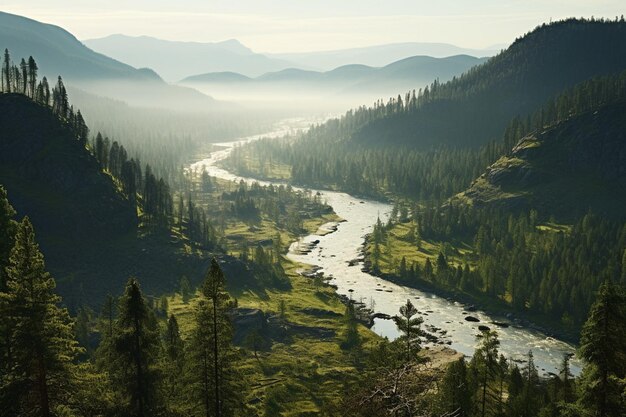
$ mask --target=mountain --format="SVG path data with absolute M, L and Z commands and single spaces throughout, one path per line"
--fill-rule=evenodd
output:
M 486 206 L 517 210 L 537 209 L 541 213 L 549 213 L 560 218 L 574 219 L 583 215 L 588 211 L 610 217 L 623 217 L 626 204 L 626 101 L 623 100 L 576 116 L 543 131 L 533 133 L 521 139 L 509 155 L 503 156 L 474 181 L 469 189 L 456 196 L 453 200 L 463 202 L 482 207 Z
M 120 190 L 110 175 L 102 171 L 100 164 L 88 150 L 76 140 L 76 135 L 47 108 L 35 103 L 26 97 L 18 94 L 0 94 L 0 170 L 0 182 L 7 190 L 10 202 L 21 216 L 28 215 L 33 224 L 48 267 L 57 281 L 59 291 L 68 305 L 75 307 L 83 304 L 96 305 L 108 293 L 116 294 L 130 275 L 141 279 L 147 291 L 166 291 L 182 273 L 190 277 L 200 276 L 206 261 L 195 256 L 187 256 L 181 248 L 172 243 L 169 236 L 140 233 L 136 208 Z
M 227 83 L 248 82 L 252 80 L 252 78 L 246 76 L 238 73 L 232 72 L 216 72 L 212 73 L 202 74 L 185 78 L 184 81 L 191 84 L 194 83 Z
M 443 82 L 450 80 L 455 76 L 459 76 L 475 66 L 486 62 L 488 58 L 478 58 L 466 55 L 456 55 L 443 58 L 437 58 L 429 56 L 413 56 L 394 62 L 379 69 L 350 87 L 347 91 L 354 92 L 370 89 L 381 92 L 388 91 L 395 89 L 396 93 L 404 93 L 410 89 L 418 88 L 426 85 L 434 79 L 438 79 Z
M 188 77 L 181 81 L 181 85 L 188 85 L 220 98 L 231 100 L 236 95 L 249 98 L 260 97 L 267 99 L 277 95 L 281 98 L 289 97 L 291 103 L 304 101 L 313 97 L 325 101 L 327 105 L 344 105 L 344 101 L 349 98 L 358 103 L 370 102 L 386 96 L 392 96 L 425 86 L 429 82 L 436 78 L 445 81 L 461 74 L 474 66 L 485 62 L 486 58 L 477 58 L 465 55 L 443 58 L 435 58 L 427 56 L 410 57 L 379 68 L 358 64 L 346 65 L 324 72 L 292 68 L 264 74 L 255 78 L 246 77 L 240 74 L 228 73 L 210 73 Z
M 250 76 L 257 76 L 267 72 L 275 71 L 294 66 L 292 62 L 255 53 L 234 39 L 221 42 L 209 43 L 169 41 L 146 36 L 133 37 L 117 34 L 102 38 L 85 40 L 85 44 L 94 50 L 137 67 L 152 67 L 168 81 L 177 81 L 192 74 L 212 72 L 235 72 Z
M 366 122 L 354 126 L 344 135 L 358 142 L 374 145 L 387 146 L 392 144 L 426 148 L 442 144 L 467 147 L 478 146 L 500 137 L 509 121 L 516 116 L 524 116 L 561 91 L 589 78 L 619 72 L 626 68 L 626 23 L 619 21 L 578 20 L 572 19 L 541 26 L 516 41 L 507 49 L 480 66 L 475 67 L 462 76 L 447 83 L 436 82 L 414 103 L 407 107 L 393 106 L 396 110 L 390 111 L 380 108 L 376 111 L 370 111 Z
M 316 68 L 323 71 L 350 64 L 359 64 L 376 67 L 381 67 L 408 57 L 422 55 L 440 58 L 458 55 L 468 55 L 480 57 L 487 57 L 492 56 L 499 52 L 500 48 L 478 49 L 464 48 L 444 43 L 429 43 L 410 42 L 406 43 L 396 43 L 357 48 L 315 52 L 274 54 L 268 54 L 268 56 L 293 62 L 298 64 L 302 67 Z
M 43 23 L 16 15 L 0 12 L 0 30 L 1 48 L 8 48 L 14 61 L 33 56 L 40 67 L 39 76 L 47 76 L 53 85 L 58 75 L 62 75 L 65 82 L 90 92 L 104 96 L 123 100 L 133 105 L 155 107 L 180 108 L 204 108 L 215 107 L 216 103 L 213 99 L 192 89 L 167 84 L 151 69 L 138 69 L 89 49 L 68 32 L 60 27 Z
M 417 56 L 406 58 L 379 68 L 358 64 L 345 65 L 329 71 L 315 71 L 296 68 L 289 68 L 274 72 L 269 72 L 253 78 L 241 74 L 230 72 L 208 73 L 187 77 L 180 82 L 184 84 L 232 82 L 277 83 L 289 82 L 308 83 L 341 83 L 367 88 L 372 86 L 364 84 L 392 82 L 396 80 L 408 80 L 414 82 L 420 82 L 431 81 L 435 78 L 449 79 L 462 73 L 472 67 L 486 61 L 486 58 L 477 58 L 465 55 L 459 55 L 445 58 L 436 58 L 428 56 Z

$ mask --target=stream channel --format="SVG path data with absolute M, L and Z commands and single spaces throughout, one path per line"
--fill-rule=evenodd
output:
M 365 235 L 371 232 L 378 217 L 385 223 L 392 208 L 392 204 L 360 198 L 341 192 L 307 189 L 313 193 L 320 193 L 322 201 L 327 202 L 344 221 L 325 225 L 321 229 L 335 230 L 322 236 L 315 234 L 306 236 L 291 244 L 287 258 L 318 267 L 331 284 L 337 287 L 337 292 L 373 308 L 373 312 L 395 315 L 401 305 L 410 299 L 424 319 L 423 328 L 437 336 L 444 344 L 468 356 L 472 355 L 479 342 L 476 337 L 480 332 L 478 325 L 485 325 L 497 331 L 501 343 L 500 352 L 521 366 L 531 349 L 540 374 L 556 373 L 564 354 L 574 354 L 575 347 L 565 342 L 545 335 L 541 331 L 523 326 L 517 322 L 500 317 L 493 317 L 479 310 L 471 311 L 464 304 L 416 289 L 395 284 L 362 271 L 362 261 L 350 267 L 351 261 L 362 257 L 362 246 Z M 257 182 L 268 186 L 270 182 L 237 176 L 219 167 L 217 163 L 227 157 L 235 146 L 262 138 L 275 138 L 306 129 L 311 123 L 310 119 L 287 119 L 277 124 L 272 132 L 243 138 L 230 142 L 215 144 L 220 148 L 207 157 L 190 165 L 190 169 L 200 171 L 204 168 L 211 176 L 233 181 Z M 396 338 L 399 334 L 393 321 L 376 318 L 374 322 L 373 331 L 390 339 Z M 571 372 L 577 376 L 580 372 L 580 363 L 572 357 Z M 508 327 L 497 326 L 492 322 L 505 323 Z M 480 321 L 466 321 L 469 316 Z M 294 187 L 297 191 L 303 188 Z

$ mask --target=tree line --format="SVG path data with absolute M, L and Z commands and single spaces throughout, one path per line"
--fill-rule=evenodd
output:
M 410 232 L 400 238 L 414 247 L 416 254 L 425 240 L 433 242 L 447 242 L 433 262 L 429 257 L 423 265 L 403 258 L 392 261 L 392 269 L 383 272 L 394 274 L 403 284 L 418 286 L 425 282 L 446 289 L 450 289 L 493 299 L 521 312 L 533 313 L 559 322 L 559 326 L 571 331 L 579 331 L 593 302 L 593 294 L 606 279 L 626 286 L 626 225 L 623 221 L 609 220 L 589 213 L 568 227 L 556 225 L 534 211 L 512 214 L 500 209 L 480 209 L 463 205 L 449 205 L 441 208 L 415 209 L 413 214 L 395 217 L 387 224 L 377 223 L 368 241 L 370 246 L 369 258 L 374 270 L 380 272 L 379 263 L 382 256 L 393 252 L 388 234 L 398 222 L 410 225 Z M 471 248 L 471 253 L 463 255 L 456 249 L 462 246 Z
M 51 108 L 53 113 L 66 125 L 70 127 L 80 142 L 85 146 L 89 136 L 89 130 L 79 109 L 76 112 L 69 102 L 67 92 L 61 76 L 58 77 L 56 85 L 51 89 L 46 76 L 40 82 L 38 78 L 38 66 L 32 55 L 26 60 L 22 58 L 19 65 L 12 62 L 9 50 L 5 49 L 2 65 L 1 76 L 1 92 L 6 93 L 13 93 L 25 95 L 38 104 Z
M 402 145 L 386 146 L 368 146 L 349 139 L 352 132 L 380 113 L 382 117 L 390 111 L 411 111 L 400 98 L 392 100 L 385 105 L 379 103 L 372 109 L 361 109 L 349 112 L 340 119 L 335 119 L 314 127 L 300 137 L 279 140 L 271 139 L 256 141 L 234 149 L 226 163 L 229 167 L 238 172 L 251 171 L 250 160 L 258 161 L 261 167 L 274 163 L 282 163 L 291 167 L 291 179 L 293 183 L 319 187 L 330 187 L 362 195 L 384 197 L 387 193 L 420 201 L 441 202 L 453 195 L 464 190 L 492 163 L 502 156 L 510 153 L 514 146 L 526 135 L 553 127 L 570 118 L 626 99 L 626 71 L 619 74 L 594 78 L 583 82 L 551 98 L 528 115 L 515 117 L 506 126 L 499 140 L 491 141 L 478 148 L 445 145 L 434 145 L 426 150 Z M 438 90 L 438 83 L 434 83 L 427 96 Z M 418 93 L 415 103 L 419 103 L 423 94 Z

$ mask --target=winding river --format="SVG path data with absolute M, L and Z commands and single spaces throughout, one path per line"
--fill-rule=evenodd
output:
M 478 343 L 476 337 L 480 332 L 477 326 L 484 325 L 497 330 L 501 344 L 500 352 L 518 364 L 525 360 L 529 350 L 533 352 L 535 362 L 541 374 L 556 373 L 564 354 L 573 354 L 576 349 L 572 345 L 545 335 L 538 331 L 510 323 L 508 328 L 496 326 L 491 322 L 503 320 L 490 317 L 486 312 L 476 311 L 468 312 L 463 304 L 425 292 L 395 284 L 361 271 L 362 263 L 350 266 L 350 261 L 359 258 L 364 236 L 372 231 L 373 225 L 378 217 L 385 222 L 392 208 L 390 204 L 358 198 L 345 193 L 321 190 L 310 190 L 320 193 L 323 198 L 345 222 L 327 226 L 337 230 L 322 236 L 312 234 L 292 243 L 288 255 L 288 259 L 317 266 L 337 289 L 338 293 L 364 303 L 376 312 L 392 315 L 397 314 L 399 307 L 409 298 L 421 313 L 424 320 L 424 327 L 454 349 L 466 355 L 472 355 Z M 200 170 L 204 167 L 211 176 L 234 181 L 258 182 L 265 185 L 271 183 L 250 178 L 243 178 L 218 167 L 217 163 L 228 156 L 233 146 L 262 138 L 274 138 L 308 128 L 311 119 L 290 119 L 279 123 L 274 131 L 264 134 L 242 138 L 236 141 L 217 144 L 222 148 L 190 166 L 191 170 Z M 372 330 L 380 335 L 393 339 L 399 335 L 392 320 L 376 319 Z M 298 249 L 315 241 L 319 241 L 310 252 L 304 253 Z M 571 364 L 573 374 L 580 374 L 580 364 L 574 359 Z M 480 321 L 474 322 L 464 320 L 469 314 Z

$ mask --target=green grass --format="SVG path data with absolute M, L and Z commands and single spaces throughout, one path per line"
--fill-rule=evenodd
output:
M 249 385 L 249 400 L 257 398 L 262 401 L 256 406 L 261 410 L 265 395 L 276 390 L 272 395 L 279 399 L 283 409 L 282 416 L 298 416 L 308 412 L 315 413 L 320 411 L 324 404 L 339 401 L 343 395 L 344 383 L 359 373 L 350 354 L 340 348 L 341 336 L 344 324 L 341 317 L 324 318 L 314 317 L 302 312 L 302 308 L 311 307 L 342 313 L 346 309 L 330 286 L 315 286 L 312 280 L 300 276 L 297 271 L 307 266 L 283 260 L 285 269 L 291 279 L 292 289 L 288 291 L 266 290 L 261 295 L 249 289 L 236 296 L 239 307 L 258 308 L 267 313 L 279 311 L 279 302 L 284 301 L 286 308 L 285 317 L 288 322 L 303 325 L 333 330 L 338 335 L 330 340 L 321 340 L 316 338 L 295 334 L 288 343 L 274 343 L 269 350 L 260 351 L 258 361 L 250 351 L 242 350 L 242 357 L 237 366 Z M 188 338 L 194 325 L 194 309 L 198 298 L 192 298 L 186 305 L 177 293 L 168 297 L 169 313 L 177 316 L 183 338 Z M 358 327 L 366 348 L 378 340 L 378 336 L 363 326 Z
M 410 236 L 414 223 L 411 222 L 407 223 L 396 223 L 387 233 L 387 239 L 380 247 L 381 256 L 379 262 L 379 269 L 384 273 L 396 274 L 399 264 L 404 256 L 408 267 L 414 262 L 422 267 L 429 258 L 434 267 L 439 253 L 443 252 L 451 266 L 462 266 L 467 262 L 472 268 L 474 265 L 475 255 L 471 247 L 467 244 L 463 242 L 451 242 L 447 245 L 443 242 L 439 242 L 422 239 L 419 246 L 414 243 Z M 373 250 L 373 245 L 369 243 L 366 249 L 369 257 Z
M 262 161 L 257 156 L 249 154 L 249 148 L 243 148 L 246 153 L 243 159 L 243 166 L 234 167 L 227 159 L 221 162 L 220 166 L 226 167 L 243 176 L 252 176 L 259 179 L 277 181 L 288 181 L 291 177 L 291 166 L 281 162 L 277 162 L 273 160 Z

